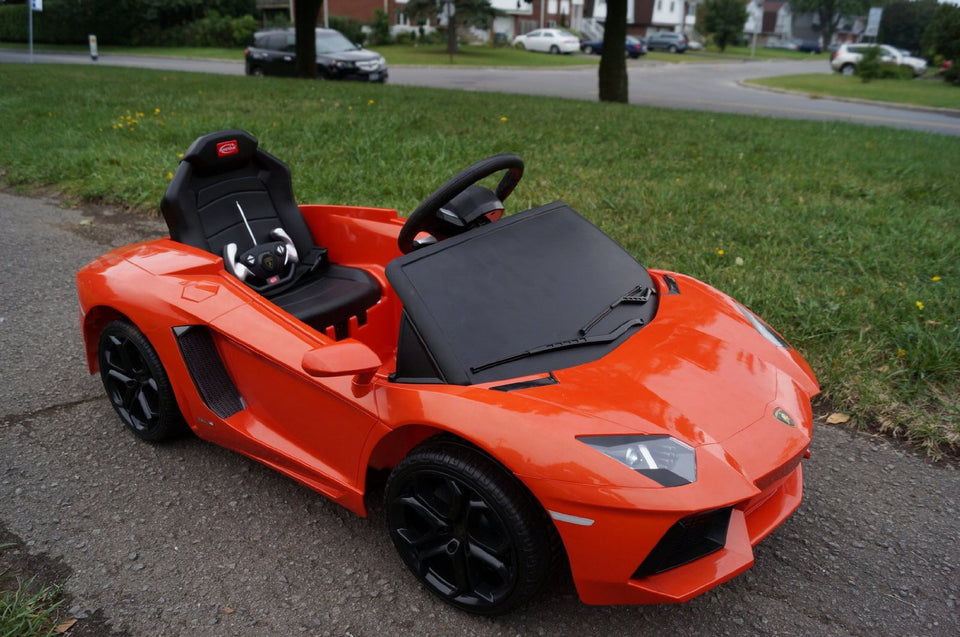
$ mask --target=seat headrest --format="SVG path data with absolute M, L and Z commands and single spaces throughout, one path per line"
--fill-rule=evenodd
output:
M 258 146 L 258 140 L 247 132 L 239 129 L 229 129 L 208 134 L 197 138 L 187 150 L 182 159 L 193 165 L 199 172 L 208 174 L 228 171 L 248 163 L 255 156 Z

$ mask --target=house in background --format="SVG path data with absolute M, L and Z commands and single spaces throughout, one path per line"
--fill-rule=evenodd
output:
M 632 35 L 643 37 L 656 32 L 668 31 L 683 32 L 691 35 L 695 25 L 697 0 L 627 0 L 627 32 Z M 604 24 L 607 16 L 607 0 L 584 0 L 584 22 Z
M 794 15 L 788 2 L 781 0 L 767 0 L 758 5 L 752 2 L 747 5 L 748 16 L 744 28 L 744 34 L 749 37 L 756 33 L 760 42 L 765 43 L 772 40 L 793 40 L 795 36 L 793 27 L 794 21 Z M 818 39 L 815 37 L 807 39 Z
M 510 41 L 515 36 L 538 28 L 551 27 L 566 27 L 579 30 L 584 14 L 584 0 L 489 0 L 491 6 L 505 14 L 495 18 L 492 31 L 503 35 Z M 408 0 L 326 0 L 321 6 L 317 24 L 324 24 L 324 10 L 331 16 L 352 18 L 366 24 L 372 22 L 377 9 L 383 10 L 390 18 L 393 34 L 418 30 L 420 25 L 410 20 L 404 11 Z M 256 0 L 256 6 L 260 15 L 268 18 L 275 15 L 291 18 L 296 9 L 296 0 Z M 483 41 L 489 37 L 489 33 L 473 30 L 474 35 Z M 438 25 L 427 23 L 426 28 L 430 30 Z

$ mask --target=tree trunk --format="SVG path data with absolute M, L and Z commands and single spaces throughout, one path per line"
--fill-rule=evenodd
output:
M 626 71 L 625 43 L 626 31 L 627 0 L 607 0 L 607 16 L 604 28 L 603 48 L 599 68 L 599 96 L 601 101 L 626 103 L 628 99 L 628 81 Z
M 322 0 L 297 0 L 295 8 L 295 26 L 296 42 L 295 47 L 296 61 L 296 76 L 303 78 L 316 78 L 317 74 L 316 51 L 316 40 L 315 31 Z

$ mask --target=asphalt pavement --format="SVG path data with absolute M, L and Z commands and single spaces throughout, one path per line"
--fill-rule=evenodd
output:
M 73 278 L 77 269 L 112 246 L 166 234 L 162 222 L 100 209 L 63 209 L 55 201 L 0 194 L 0 247 L 7 256 L 0 280 L 0 539 L 19 546 L 4 553 L 0 563 L 20 558 L 22 564 L 67 576 L 68 615 L 80 619 L 69 634 L 184 635 L 619 635 L 647 634 L 730 635 L 959 635 L 960 631 L 960 473 L 955 462 L 936 464 L 890 441 L 817 422 L 810 460 L 805 462 L 806 494 L 800 510 L 756 548 L 756 564 L 749 572 L 683 605 L 642 607 L 590 607 L 579 603 L 569 581 L 560 577 L 542 596 L 510 616 L 493 619 L 478 618 L 450 609 L 419 587 L 397 557 L 385 530 L 381 493 L 370 494 L 370 518 L 363 519 L 254 461 L 191 437 L 164 446 L 145 444 L 124 429 L 101 391 L 98 378 L 87 375 L 80 338 Z
M 742 80 L 769 76 L 831 72 L 824 58 L 807 60 L 711 61 L 706 57 L 702 63 L 669 64 L 642 59 L 628 61 L 629 99 L 633 104 L 758 116 L 825 121 L 842 121 L 923 131 L 951 135 L 960 135 L 960 118 L 957 113 L 824 98 L 814 99 L 805 95 L 764 90 L 744 85 Z M 549 68 L 497 68 L 392 66 L 389 82 L 400 85 L 462 90 L 538 95 L 595 101 L 599 98 L 596 66 Z M 94 66 L 118 66 L 237 75 L 244 74 L 243 61 L 173 58 L 156 56 L 102 55 L 95 61 L 83 54 L 36 52 L 34 63 L 76 64 Z M 22 51 L 0 50 L 0 63 L 22 63 L 30 61 L 28 54 Z

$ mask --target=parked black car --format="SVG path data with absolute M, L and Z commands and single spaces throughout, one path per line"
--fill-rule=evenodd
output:
M 649 51 L 659 50 L 666 50 L 672 53 L 682 53 L 686 51 L 688 47 L 688 40 L 685 34 L 674 32 L 647 33 L 646 43 Z
M 388 76 L 387 64 L 381 55 L 351 42 L 337 30 L 316 28 L 316 50 L 318 75 L 324 79 L 342 79 L 386 83 Z M 295 29 L 289 28 L 261 31 L 254 34 L 254 43 L 244 51 L 246 71 L 247 75 L 268 75 L 295 76 Z
M 818 40 L 797 40 L 797 50 L 803 52 L 815 53 L 818 54 L 823 52 L 823 48 Z
M 647 49 L 643 40 L 627 35 L 625 41 L 625 54 L 632 59 L 636 59 L 647 53 Z M 591 40 L 582 42 L 580 47 L 581 51 L 587 54 L 593 54 L 602 55 L 602 46 L 603 42 L 601 38 L 600 40 Z

